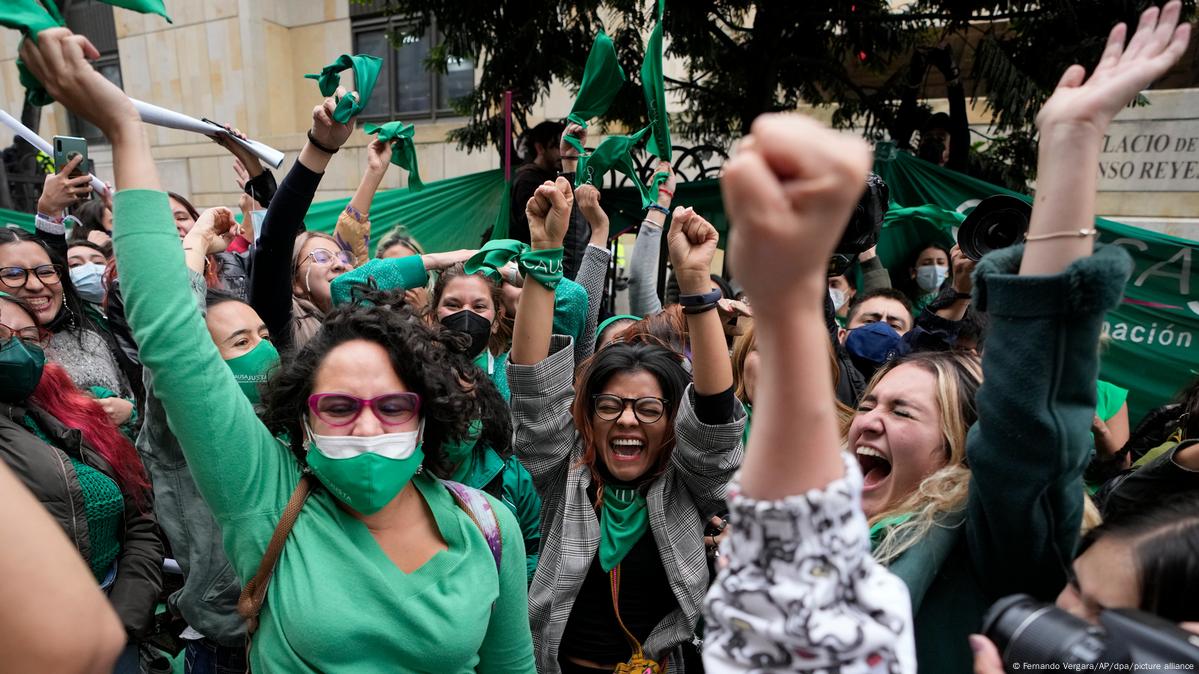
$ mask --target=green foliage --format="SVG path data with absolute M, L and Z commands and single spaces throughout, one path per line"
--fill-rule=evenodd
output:
M 1031 133 L 1037 112 L 1064 69 L 1072 63 L 1095 63 L 1113 23 L 1133 21 L 1150 0 L 917 0 L 896 10 L 890 0 L 667 0 L 665 19 L 667 54 L 685 63 L 685 76 L 667 79 L 668 95 L 682 97 L 684 110 L 671 120 L 676 137 L 725 146 L 746 132 L 755 117 L 764 112 L 794 109 L 802 103 L 831 107 L 834 126 L 857 129 L 874 139 L 903 136 L 912 121 L 899 117 L 900 102 L 910 83 L 908 65 L 916 48 L 930 48 L 953 36 L 964 37 L 973 67 L 961 75 L 976 84 L 971 94 L 984 97 L 996 120 L 995 133 L 1002 138 L 977 155 L 976 166 L 1009 187 L 1024 189 L 1035 168 L 1035 136 Z M 503 147 L 503 95 L 511 89 L 516 133 L 521 132 L 555 79 L 577 87 L 593 36 L 601 25 L 599 10 L 612 19 L 603 27 L 613 39 L 628 81 L 604 120 L 622 130 L 640 129 L 647 122 L 638 79 L 646 35 L 654 19 L 655 0 L 374 0 L 393 12 L 413 16 L 422 32 L 435 15 L 444 41 L 433 48 L 428 67 L 443 69 L 450 56 L 471 57 L 480 65 L 482 76 L 473 94 L 455 105 L 470 121 L 449 136 L 465 148 Z M 1185 1 L 1187 14 L 1193 13 L 1194 0 Z M 923 78 L 917 73 L 913 78 L 923 91 Z

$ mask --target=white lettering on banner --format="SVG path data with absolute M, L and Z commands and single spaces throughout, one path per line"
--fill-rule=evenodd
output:
M 1179 303 L 1184 303 L 1191 312 L 1199 316 L 1199 302 L 1184 299 L 1190 294 L 1192 269 L 1192 248 L 1183 246 L 1179 248 L 1170 258 L 1153 264 L 1136 276 L 1132 286 L 1139 287 L 1143 286 L 1149 278 L 1155 276 L 1178 280 Z M 1110 245 L 1119 245 L 1131 248 L 1142 253 L 1149 251 L 1149 245 L 1144 241 L 1131 238 L 1122 238 L 1112 241 Z M 1165 270 L 1172 264 L 1178 264 L 1177 272 Z
M 1149 120 L 1143 119 L 1114 120 L 1105 136 L 1098 167 L 1100 192 L 1132 191 L 1137 192 L 1187 192 L 1199 189 L 1199 118 Z
M 1103 334 L 1108 336 L 1115 341 L 1128 342 L 1186 349 L 1190 348 L 1193 342 L 1192 332 L 1176 331 L 1174 324 L 1168 324 L 1159 330 L 1156 322 L 1151 324 L 1148 329 L 1143 325 L 1130 325 L 1124 321 L 1113 324 L 1109 321 L 1105 321 L 1102 328 Z

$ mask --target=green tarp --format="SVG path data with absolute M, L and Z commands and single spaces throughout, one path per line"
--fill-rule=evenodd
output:
M 1126 288 L 1123 303 L 1106 318 L 1104 331 L 1110 338 L 1102 363 L 1101 378 L 1129 389 L 1130 420 L 1134 425 L 1146 411 L 1171 399 L 1181 387 L 1196 377 L 1199 348 L 1194 342 L 1199 334 L 1199 300 L 1191 294 L 1198 290 L 1192 264 L 1193 250 L 1199 242 L 1185 240 L 1099 218 L 1100 242 L 1124 246 L 1132 256 L 1136 268 Z M 885 145 L 878 148 L 874 170 L 887 182 L 892 201 L 901 206 L 934 204 L 950 211 L 968 211 L 978 199 L 1001 193 L 1029 198 L 898 152 Z

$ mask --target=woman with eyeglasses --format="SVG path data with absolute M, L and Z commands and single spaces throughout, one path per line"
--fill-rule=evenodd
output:
M 152 510 L 147 477 L 135 448 L 106 418 L 98 402 L 77 388 L 61 365 L 48 363 L 42 347 L 45 335 L 38 322 L 40 311 L 24 299 L 0 290 L 0 456 L 61 527 L 86 562 L 123 623 L 129 642 L 119 661 L 115 672 L 138 672 L 137 639 L 148 635 L 154 627 L 154 611 L 162 584 L 163 547 Z M 20 547 L 20 541 L 6 541 L 6 545 Z
M 122 369 L 118 356 L 118 347 L 104 324 L 104 318 L 82 300 L 72 281 L 64 260 L 52 253 L 50 248 L 40 239 L 19 229 L 3 228 L 0 232 L 0 290 L 25 302 L 35 314 L 38 324 L 46 328 L 45 354 L 48 360 L 63 367 L 77 386 L 85 391 L 102 389 L 117 394 L 119 398 L 106 398 L 104 404 L 111 421 L 119 426 L 132 418 L 134 406 L 126 399 L 133 396 L 129 378 Z
M 574 199 L 568 182 L 541 185 L 527 205 L 534 258 L 518 262 L 529 270 L 516 322 L 509 367 L 516 454 L 529 470 L 542 497 L 542 553 L 530 590 L 530 615 L 539 674 L 563 672 L 613 672 L 619 665 L 630 664 L 639 672 L 656 664 L 672 672 L 699 671 L 695 642 L 702 601 L 710 581 L 703 537 L 707 516 L 723 508 L 725 486 L 740 463 L 744 412 L 733 395 L 731 368 L 708 271 L 718 238 L 714 227 L 688 209 L 677 209 L 669 236 L 672 260 L 690 308 L 686 314 L 694 357 L 694 382 L 682 366 L 682 355 L 656 343 L 616 343 L 595 352 L 576 379 L 571 338 L 552 335 L 554 279 L 537 264 L 560 250 Z
M 84 60 L 95 48 L 84 38 L 58 28 L 45 31 L 21 50 L 22 58 L 55 99 L 96 125 L 112 142 L 118 194 L 115 198 L 115 246 L 124 281 L 129 319 L 148 371 L 199 488 L 223 532 L 225 548 L 240 579 L 261 579 L 265 600 L 251 622 L 250 660 L 254 671 L 316 672 L 331 671 L 375 672 L 414 671 L 533 673 L 534 669 L 527 613 L 524 550 L 517 521 L 499 502 L 475 491 L 441 482 L 445 441 L 462 441 L 479 405 L 468 391 L 479 371 L 467 364 L 459 337 L 436 332 L 391 297 L 375 294 L 370 305 L 350 305 L 330 311 L 321 328 L 273 378 L 264 399 L 266 424 L 260 420 L 213 342 L 195 304 L 167 202 L 139 118 L 126 96 Z M 274 559 L 263 559 L 275 530 L 285 534 Z M 285 509 L 296 514 L 290 524 L 281 521 Z

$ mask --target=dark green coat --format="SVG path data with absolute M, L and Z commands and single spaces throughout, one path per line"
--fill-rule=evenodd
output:
M 975 274 L 975 307 L 987 312 L 990 320 L 983 362 L 985 380 L 977 395 L 979 419 L 968 434 L 967 458 L 972 474 L 966 510 L 947 516 L 940 526 L 891 564 L 890 569 L 908 584 L 913 607 L 920 674 L 962 674 L 973 670 L 967 635 L 980 631 L 982 614 L 992 602 L 1011 593 L 1026 593 L 1051 603 L 1066 583 L 1079 535 L 1083 511 L 1083 474 L 1091 451 L 1090 428 L 1095 406 L 1099 335 L 1105 312 L 1117 305 L 1133 266 L 1126 251 L 1110 245 L 1070 265 L 1061 275 L 1017 277 L 1023 246 L 993 252 L 980 263 Z

